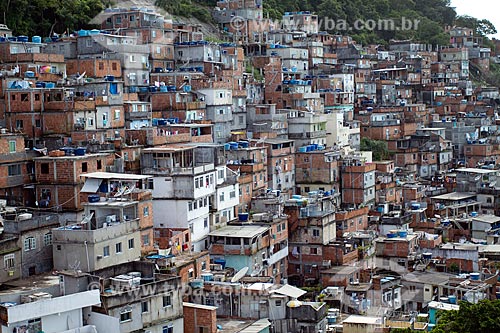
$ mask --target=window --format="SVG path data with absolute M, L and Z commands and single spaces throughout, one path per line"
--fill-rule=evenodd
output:
M 318 253 L 318 248 L 310 248 L 310 254 L 317 255 Z
M 115 246 L 115 249 L 117 254 L 120 253 L 122 253 L 122 246 L 121 241 L 119 244 L 118 242 Z
M 149 207 L 147 206 L 145 207 L 143 207 L 143 216 L 145 217 L 149 216 Z
M 36 239 L 33 237 L 29 237 L 24 240 L 24 251 L 29 251 L 35 249 L 36 249 Z
M 201 327 L 200 325 L 198 333 L 209 333 L 210 331 L 209 327 Z
M 93 39 L 89 38 L 87 39 L 86 39 L 85 43 L 86 47 L 92 47 L 92 40 Z
M 82 172 L 87 172 L 88 170 L 88 163 L 86 162 L 82 162 Z
M 4 256 L 4 268 L 7 269 L 11 269 L 15 267 L 15 254 L 8 254 Z
M 163 307 L 173 306 L 172 305 L 171 295 L 169 294 L 163 296 Z
M 318 229 L 313 229 L 313 237 L 319 237 L 320 235 L 320 233 Z
M 237 197 L 236 196 L 235 191 L 231 191 L 230 194 L 230 199 Z
M 53 240 L 52 235 L 53 234 L 49 232 L 44 235 L 44 246 L 48 246 L 52 245 Z
M 8 168 L 8 176 L 16 176 L 21 174 L 21 165 L 17 164 L 15 165 L 9 165 Z
M 129 239 L 128 242 L 128 247 L 129 249 L 133 249 L 134 247 L 134 239 Z
M 120 118 L 120 110 L 114 110 L 114 120 L 119 120 Z
M 191 211 L 193 210 L 193 207 L 191 206 L 193 206 L 192 203 L 193 202 L 188 202 L 188 210 Z
M 20 119 L 16 120 L 16 128 L 19 129 L 23 129 L 24 125 L 23 127 L 23 120 L 18 120 Z
M 49 163 L 41 163 L 41 173 L 44 174 L 49 174 Z
M 142 238 L 142 245 L 145 246 L 149 246 L 150 244 L 150 239 L 149 235 L 143 235 Z
M 224 193 L 221 193 L 220 196 L 220 202 L 224 202 L 225 197 L 224 199 Z
M 109 257 L 110 255 L 110 250 L 109 246 L 105 246 L 103 249 L 103 257 Z
M 130 55 L 130 62 L 136 62 L 135 55 Z
M 204 221 L 204 228 L 208 228 L 208 218 L 205 218 Z
M 171 325 L 167 326 L 163 326 L 162 329 L 162 333 L 171 333 L 175 332 L 173 330 L 173 326 Z
M 9 152 L 12 153 L 16 152 L 16 141 L 12 140 L 13 141 L 9 141 Z
M 133 311 L 129 310 L 120 313 L 120 322 L 122 322 L 131 321 L 132 319 L 132 312 Z
M 150 312 L 149 311 L 149 305 L 148 301 L 144 301 L 141 303 L 141 307 L 142 313 Z
M 42 127 L 41 126 L 41 120 L 40 119 L 36 119 L 35 122 L 35 126 L 38 128 Z

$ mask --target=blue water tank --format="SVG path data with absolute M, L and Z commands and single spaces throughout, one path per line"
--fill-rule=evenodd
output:
M 84 156 L 86 154 L 86 150 L 88 150 L 84 147 L 79 147 L 74 150 L 75 157 L 76 156 Z
M 239 221 L 244 222 L 248 221 L 249 215 L 248 213 L 239 213 L 238 215 Z
M 406 230 L 399 230 L 398 232 L 398 236 L 402 238 L 406 238 L 408 233 L 407 232 Z
M 387 238 L 396 238 L 397 234 L 392 232 L 390 232 L 387 234 Z
M 224 259 L 214 259 L 213 262 L 214 264 L 218 264 L 222 265 L 223 270 L 224 269 L 226 265 L 226 260 Z
M 480 279 L 480 273 L 470 273 L 470 279 L 474 281 L 479 281 Z
M 35 73 L 32 71 L 27 71 L 24 73 L 26 78 L 33 78 L 35 77 Z
M 212 273 L 205 273 L 201 274 L 201 276 L 204 282 L 212 281 L 214 280 L 213 275 Z
M 32 36 L 32 42 L 35 43 L 40 43 L 42 42 L 42 38 L 39 36 Z
M 88 202 L 91 203 L 99 202 L 100 200 L 100 196 L 96 194 L 90 194 L 92 195 L 88 195 Z
M 302 146 L 304 147 L 299 147 L 298 151 L 299 149 L 299 153 L 300 151 L 302 153 L 307 152 L 307 146 Z
M 194 279 L 189 283 L 192 288 L 197 289 L 202 288 L 203 286 L 204 280 L 202 279 Z
M 89 35 L 98 35 L 100 32 L 101 31 L 97 29 L 93 29 L 89 31 Z
M 455 304 L 457 303 L 457 299 L 456 296 L 453 295 L 449 295 L 448 298 L 448 302 L 451 304 Z
M 51 82 L 46 82 L 45 84 L 45 88 L 55 88 L 55 83 Z
M 72 156 L 74 153 L 74 148 L 70 147 L 64 147 L 59 149 L 65 152 L 65 156 Z
M 249 142 L 247 141 L 240 141 L 238 142 L 239 146 L 239 147 L 244 148 L 248 148 L 249 146 Z
M 224 150 L 230 150 L 231 146 L 229 143 L 225 143 L 224 146 Z
M 432 258 L 432 253 L 428 252 L 422 254 L 424 259 L 429 260 Z
M 413 203 L 412 205 L 411 203 L 411 208 L 412 210 L 416 210 L 420 209 L 421 205 L 418 203 Z
M 22 42 L 28 42 L 29 40 L 28 36 L 18 36 L 17 39 L 17 41 Z

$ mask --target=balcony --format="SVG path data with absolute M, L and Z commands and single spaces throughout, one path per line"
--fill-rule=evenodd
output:
M 6 307 L 7 306 L 0 305 L 0 322 L 2 325 L 10 327 L 17 323 L 26 322 L 34 318 L 42 318 L 42 323 L 44 318 L 58 313 L 61 314 L 100 304 L 100 299 L 99 290 L 91 290 L 74 294 L 53 298 L 43 299 L 33 302 Z
M 214 164 L 207 164 L 202 166 L 194 167 L 152 167 L 148 168 L 148 167 L 143 168 L 143 174 L 156 175 L 167 175 L 174 176 L 179 175 L 177 176 L 186 175 L 196 175 L 208 172 L 214 170 Z
M 206 103 L 204 102 L 198 101 L 195 101 L 191 102 L 182 102 L 172 103 L 172 110 L 177 111 L 185 111 L 194 110 L 205 109 L 206 107 Z
M 268 260 L 268 265 L 272 265 L 278 262 L 282 259 L 288 256 L 288 246 L 285 247 L 272 255 L 271 255 Z
M 84 131 L 86 129 L 86 125 L 83 123 L 75 123 L 73 127 L 74 131 Z
M 289 133 L 289 139 L 309 139 L 325 137 L 326 135 L 326 130 L 321 130 L 319 131 L 311 132 L 293 133 Z
M 93 244 L 115 238 L 120 235 L 124 235 L 132 233 L 139 230 L 139 225 L 140 219 L 136 219 L 125 221 L 118 221 L 108 224 L 104 227 L 94 230 L 86 230 L 82 228 L 86 227 L 79 224 L 75 224 L 62 227 L 53 230 L 53 235 L 54 241 L 69 243 L 82 243 L 87 242 Z
M 152 115 L 152 112 L 150 111 L 139 111 L 135 112 L 126 112 L 125 115 L 125 119 L 127 120 L 146 119 L 150 119 Z

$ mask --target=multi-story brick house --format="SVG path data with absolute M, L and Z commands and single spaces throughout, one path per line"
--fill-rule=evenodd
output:
M 52 208 L 58 211 L 70 211 L 75 212 L 83 210 L 82 204 L 84 200 L 79 194 L 85 180 L 79 176 L 84 173 L 102 171 L 106 171 L 106 167 L 113 164 L 114 158 L 114 154 L 109 153 L 85 154 L 85 149 L 80 148 L 79 155 L 64 156 L 56 157 L 49 156 L 41 157 L 35 159 L 36 190 L 36 199 L 40 208 Z
M 307 196 L 286 201 L 284 212 L 288 215 L 289 251 L 288 262 L 289 260 L 288 273 L 289 279 L 292 279 L 301 285 L 310 284 L 319 281 L 320 277 L 320 270 L 331 263 L 331 259 L 328 255 L 327 247 L 332 246 L 332 242 L 336 239 L 336 231 L 335 208 L 331 201 L 331 196 L 327 195 L 323 196 L 315 195 Z
M 292 140 L 270 139 L 266 139 L 262 142 L 267 148 L 267 158 L 268 162 L 267 167 L 267 176 L 269 188 L 291 194 L 293 192 L 295 185 L 295 142 Z
M 375 185 L 375 175 L 376 165 L 372 163 L 367 163 L 363 160 L 358 158 L 346 159 L 342 160 L 341 170 L 342 204 L 346 206 L 357 207 L 361 204 L 368 206 L 372 206 L 375 201 L 376 190 Z
M 184 146 L 166 146 L 168 147 L 148 148 L 143 150 L 141 158 L 142 174 L 153 175 L 153 208 L 156 213 L 154 219 L 155 227 L 187 228 L 191 229 L 191 240 L 194 250 L 198 251 L 209 246 L 208 242 L 210 207 L 209 200 L 216 192 L 216 171 L 215 166 L 218 161 L 203 161 L 202 153 L 194 147 Z M 173 211 L 176 215 L 170 215 Z
M 235 222 L 216 230 L 210 232 L 210 254 L 213 259 L 224 260 L 227 267 L 232 267 L 237 270 L 247 267 L 248 269 L 247 275 L 254 276 L 258 276 L 273 277 L 278 282 L 287 277 L 288 237 L 288 230 L 286 220 L 280 217 L 274 217 L 268 214 L 254 214 L 252 222 L 244 221 Z M 240 214 L 240 219 L 248 219 L 248 214 Z
M 31 206 L 35 203 L 33 190 L 26 187 L 34 182 L 34 167 L 31 159 L 40 155 L 36 151 L 25 149 L 25 139 L 23 135 L 15 133 L 8 133 L 4 128 L 0 134 L 0 155 L 2 156 L 0 160 L 0 197 L 5 200 L 10 205 L 26 205 Z

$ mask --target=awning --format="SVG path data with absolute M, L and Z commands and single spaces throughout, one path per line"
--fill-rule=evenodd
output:
M 98 190 L 103 180 L 102 179 L 88 178 L 87 179 L 81 191 L 83 193 L 96 193 Z
M 292 298 L 297 299 L 307 293 L 303 290 L 287 284 L 286 284 L 281 287 L 281 288 L 271 291 L 272 293 L 276 293 L 288 296 Z

